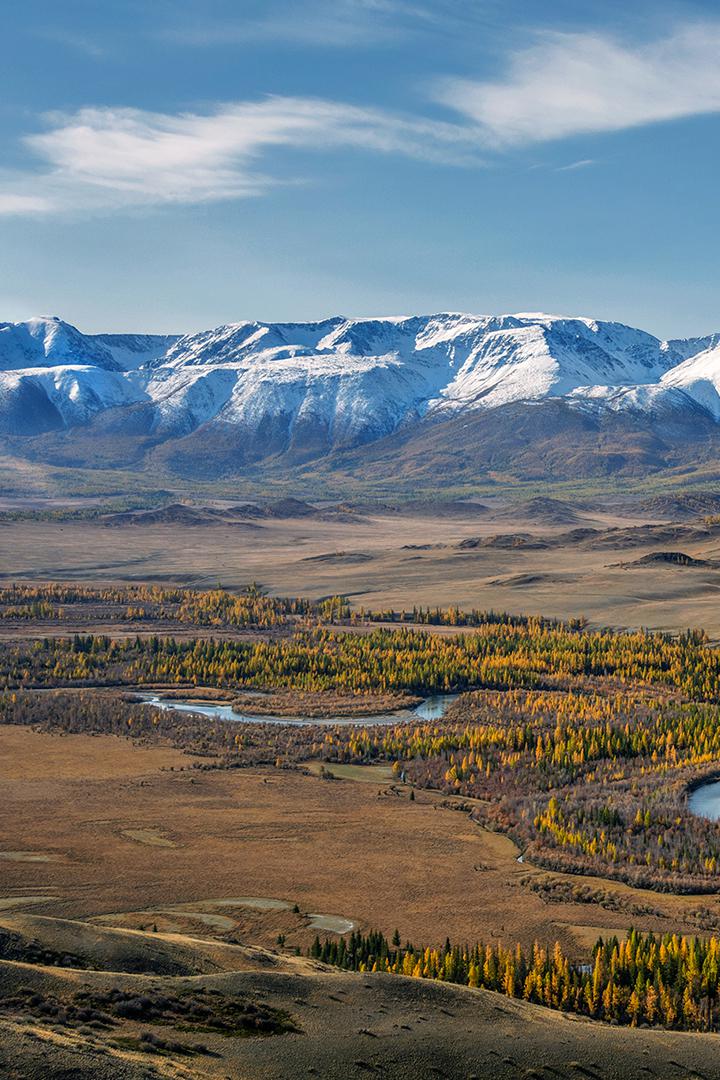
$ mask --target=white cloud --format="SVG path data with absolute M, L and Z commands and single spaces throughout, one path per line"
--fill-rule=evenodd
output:
M 42 161 L 41 171 L 5 175 L 0 182 L 0 213 L 36 212 L 42 210 L 98 210 L 130 206 L 209 202 L 258 195 L 279 182 L 258 170 L 258 159 L 274 147 L 321 149 L 356 148 L 448 163 L 477 160 L 465 126 L 420 119 L 314 99 L 276 97 L 259 101 L 224 105 L 207 114 L 162 114 L 133 109 L 89 108 L 74 114 L 48 116 L 49 130 L 25 137 L 26 146 Z
M 609 131 L 720 110 L 720 22 L 682 29 L 660 41 L 634 49 L 592 34 L 545 35 L 532 47 L 513 54 L 507 76 L 494 82 L 445 81 L 435 96 L 461 117 L 454 123 L 320 99 L 277 97 L 222 105 L 209 112 L 172 114 L 125 108 L 87 108 L 73 114 L 46 116 L 47 129 L 23 140 L 36 160 L 35 168 L 0 174 L 0 215 L 106 211 L 131 207 L 171 204 L 196 204 L 255 196 L 284 181 L 262 169 L 262 159 L 276 148 L 321 150 L 356 149 L 448 164 L 480 164 L 479 154 L 586 133 Z M 355 6 L 382 9 L 397 6 L 395 0 L 355 0 Z M 593 163 L 588 156 L 564 167 L 577 170 Z
M 438 88 L 437 99 L 468 118 L 485 144 L 499 147 L 535 143 L 581 134 L 613 131 L 720 110 L 720 22 L 683 27 L 661 40 L 638 46 L 627 46 L 600 35 L 584 33 L 542 35 L 534 45 L 512 54 L 507 75 L 495 81 L 447 80 Z
M 0 215 L 25 215 L 49 212 L 53 207 L 50 200 L 42 195 L 25 195 L 21 193 L 7 192 L 0 191 Z

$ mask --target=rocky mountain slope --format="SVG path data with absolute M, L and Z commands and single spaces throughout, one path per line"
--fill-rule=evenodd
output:
M 241 322 L 183 337 L 151 335 L 86 335 L 56 318 L 0 325 L 0 435 L 14 454 L 69 464 L 155 463 L 183 475 L 210 476 L 255 468 L 300 466 L 312 462 L 360 470 L 367 461 L 413 462 L 409 469 L 435 468 L 430 448 L 457 474 L 459 450 L 464 455 L 459 472 L 507 468 L 541 475 L 571 457 L 574 472 L 641 471 L 715 455 L 720 428 L 720 336 L 663 342 L 643 331 L 617 323 L 534 314 L 487 316 L 441 314 L 406 318 L 334 319 L 304 323 Z

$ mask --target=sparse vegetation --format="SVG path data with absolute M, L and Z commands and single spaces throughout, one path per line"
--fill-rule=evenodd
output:
M 183 993 L 151 987 L 138 993 L 115 987 L 105 990 L 81 989 L 65 999 L 27 988 L 0 998 L 0 1014 L 20 1014 L 69 1028 L 83 1026 L 106 1031 L 118 1028 L 125 1021 L 157 1025 L 172 1025 L 175 1030 L 185 1032 L 204 1032 L 236 1037 L 267 1036 L 297 1030 L 290 1017 L 283 1011 L 247 998 L 227 995 L 201 986 Z M 138 1038 L 156 1049 L 165 1049 L 175 1052 L 207 1052 L 206 1047 L 186 1046 L 150 1033 L 141 1033 Z
M 83 957 L 71 952 L 63 952 L 48 947 L 35 940 L 29 940 L 18 934 L 0 927 L 0 960 L 12 960 L 24 963 L 48 965 L 81 969 L 88 967 L 88 963 Z

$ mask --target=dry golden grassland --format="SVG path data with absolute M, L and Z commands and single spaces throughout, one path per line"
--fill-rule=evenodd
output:
M 354 605 L 376 610 L 418 604 L 538 613 L 563 619 L 585 614 L 595 625 L 676 629 L 702 625 L 714 640 L 720 637 L 720 607 L 717 603 L 720 570 L 713 566 L 632 565 L 643 556 L 659 549 L 673 548 L 710 563 L 720 556 L 720 533 L 701 540 L 676 537 L 643 541 L 639 533 L 629 543 L 625 529 L 641 526 L 647 518 L 582 511 L 576 525 L 545 525 L 504 514 L 477 518 L 428 513 L 408 515 L 372 511 L 348 521 L 308 519 L 266 519 L 249 528 L 232 525 L 189 526 L 170 524 L 109 526 L 97 521 L 10 521 L 0 527 L 1 564 L 7 580 L 178 583 L 200 588 L 245 586 L 250 581 L 262 582 L 275 595 L 325 596 L 344 592 Z M 520 533 L 532 537 L 529 547 L 459 547 L 465 540 Z M 602 530 L 621 528 L 618 538 L 577 542 L 567 538 L 572 528 L 584 526 Z M 13 633 L 12 626 L 0 625 L 0 633 Z M 533 538 L 546 546 L 534 548 Z
M 712 896 L 678 898 L 632 889 L 618 883 L 540 871 L 518 861 L 518 851 L 508 838 L 481 829 L 469 819 L 470 803 L 420 790 L 413 801 L 379 769 L 335 770 L 338 779 L 328 780 L 300 771 L 265 768 L 207 771 L 192 769 L 193 758 L 166 747 L 135 747 L 129 739 L 108 736 L 54 735 L 8 726 L 0 728 L 0 781 L 3 797 L 0 908 L 73 918 L 102 918 L 105 923 L 176 931 L 191 930 L 272 946 L 283 933 L 287 948 L 307 948 L 316 932 L 308 915 L 334 915 L 364 931 L 375 926 L 420 941 L 452 940 L 559 941 L 571 955 L 581 956 L 599 933 L 629 928 L 697 931 L 697 909 L 720 920 L 720 900 Z M 580 883 L 602 895 L 604 905 L 566 895 Z M 281 900 L 289 906 L 267 908 L 231 902 L 238 898 Z M 540 882 L 554 882 L 553 888 L 537 890 Z

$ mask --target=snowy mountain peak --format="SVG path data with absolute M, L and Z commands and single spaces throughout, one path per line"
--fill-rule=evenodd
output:
M 107 370 L 117 370 L 119 366 L 108 349 L 88 336 L 84 335 L 75 327 L 55 316 L 31 318 L 25 322 L 11 323 L 0 323 L 0 370 L 14 370 L 26 368 L 47 367 L 65 364 L 85 364 Z
M 0 323 L 0 371 L 16 370 L 73 365 L 87 366 L 110 371 L 122 371 L 137 367 L 154 359 L 166 352 L 178 339 L 177 335 L 119 334 L 86 335 L 57 316 L 32 318 L 23 322 Z
M 716 421 L 720 422 L 720 344 L 716 344 L 683 361 L 666 373 L 661 381 L 664 387 L 680 390 L 708 412 Z
M 531 312 L 497 315 L 446 312 L 427 315 L 351 318 L 339 316 L 308 322 L 240 321 L 186 336 L 85 334 L 56 317 L 0 324 L 0 432 L 19 435 L 91 424 L 110 409 L 112 424 L 160 442 L 197 434 L 205 453 L 218 433 L 231 440 L 243 462 L 289 454 L 304 461 L 336 449 L 353 448 L 417 425 L 514 405 L 559 401 L 576 413 L 651 418 L 686 415 L 720 423 L 720 335 L 664 342 L 646 332 L 620 323 Z
M 153 362 L 167 352 L 179 339 L 179 335 L 141 334 L 98 334 L 92 336 L 94 341 L 109 352 L 117 364 L 124 370 L 131 370 Z

